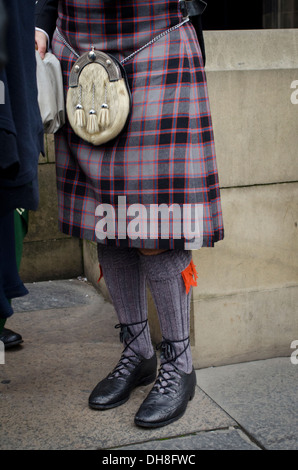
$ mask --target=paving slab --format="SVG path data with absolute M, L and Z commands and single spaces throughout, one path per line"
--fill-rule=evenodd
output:
M 46 450 L 107 449 L 129 445 L 141 446 L 148 441 L 186 436 L 194 433 L 225 429 L 235 425 L 235 421 L 198 387 L 194 398 L 190 403 L 184 416 L 178 421 L 160 429 L 152 430 L 139 428 L 133 424 L 134 416 L 150 389 L 150 385 L 134 390 L 128 402 L 120 407 L 103 411 L 91 410 L 88 406 L 88 397 L 97 382 L 107 375 L 117 362 L 123 349 L 119 339 L 119 330 L 115 330 L 114 325 L 118 322 L 114 309 L 89 283 L 73 280 L 27 285 L 30 294 L 14 303 L 15 312 L 6 326 L 22 334 L 24 342 L 20 347 L 5 351 L 5 365 L 0 365 L 0 450 Z
M 196 433 L 189 436 L 174 438 L 155 440 L 137 445 L 133 445 L 117 448 L 117 450 L 149 450 L 160 451 L 168 450 L 175 451 L 190 450 L 194 451 L 205 450 L 260 450 L 260 448 L 254 443 L 239 429 L 233 428 L 227 429 Z
M 30 290 L 28 295 L 13 300 L 13 306 L 14 312 L 34 311 L 39 310 L 45 310 L 54 308 L 73 307 L 83 304 L 83 305 L 90 304 L 96 295 L 96 291 L 92 288 L 90 290 L 90 286 L 87 282 L 86 278 L 81 277 L 81 278 L 58 281 L 53 281 L 35 282 L 27 285 Z
M 262 448 L 270 450 L 298 450 L 298 402 L 297 398 L 298 380 L 298 365 L 291 364 L 290 357 L 284 357 L 204 369 L 196 371 L 198 384 L 200 388 L 236 421 Z

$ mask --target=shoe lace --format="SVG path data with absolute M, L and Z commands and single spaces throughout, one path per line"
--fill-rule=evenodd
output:
M 134 350 L 131 345 L 136 338 L 141 335 L 145 328 L 147 324 L 147 320 L 144 321 L 127 324 L 120 323 L 114 326 L 116 329 L 120 329 L 119 337 L 121 342 L 126 345 L 124 349 L 123 349 L 121 357 L 113 371 L 109 374 L 109 378 L 119 377 L 123 377 L 131 373 L 141 360 L 138 354 Z M 144 323 L 144 325 L 141 329 L 137 335 L 134 335 L 129 327 Z M 127 354 L 128 349 L 134 354 Z
M 140 362 L 140 358 L 132 355 L 126 356 L 123 353 L 120 359 L 115 367 L 109 375 L 108 379 L 111 379 L 115 377 L 122 378 L 123 378 L 131 373 L 134 369 Z
M 123 353 L 128 349 L 130 349 L 136 356 L 137 354 L 131 346 L 132 343 L 142 334 L 145 329 L 147 325 L 148 320 L 146 318 L 146 320 L 138 322 L 136 322 L 128 324 L 120 323 L 114 326 L 117 329 L 121 328 L 120 329 L 119 337 L 121 342 L 125 345 L 125 349 L 124 347 Z M 133 334 L 130 328 L 132 326 L 138 325 L 140 324 L 144 324 L 144 325 L 136 335 Z
M 163 341 L 158 344 L 156 348 L 157 350 L 161 349 L 161 365 L 159 369 L 158 376 L 153 387 L 152 391 L 159 393 L 168 394 L 175 393 L 180 380 L 180 375 L 179 370 L 175 364 L 175 362 L 185 351 L 188 347 L 190 343 L 189 337 L 181 340 L 171 340 L 163 339 Z M 187 341 L 187 343 L 183 350 L 178 354 L 177 353 L 174 343 L 185 342 L 183 341 Z

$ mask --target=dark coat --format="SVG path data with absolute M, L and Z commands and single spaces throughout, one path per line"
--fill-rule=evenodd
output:
M 58 4 L 59 0 L 37 0 L 35 6 L 35 22 L 36 26 L 46 31 L 51 39 L 56 26 L 56 21 L 58 14 Z
M 14 313 L 8 300 L 28 293 L 19 276 L 16 260 L 14 233 L 14 209 L 20 207 L 33 210 L 37 208 L 38 202 L 38 180 L 37 176 L 39 155 L 43 148 L 43 128 L 37 98 L 36 69 L 34 31 L 34 10 L 35 0 L 3 0 L 2 5 L 6 10 L 1 12 L 1 21 L 7 14 L 7 30 L 2 29 L 0 56 L 1 64 L 5 66 L 0 70 L 0 88 L 5 90 L 5 100 L 3 104 L 3 95 L 1 91 L 0 114 L 0 318 L 7 318 Z
M 7 57 L 7 63 L 0 73 L 1 86 L 5 88 L 5 104 L 0 104 L 0 216 L 18 207 L 22 207 L 26 209 L 36 210 L 38 203 L 37 175 L 39 154 L 43 149 L 43 128 L 37 98 L 36 69 L 34 29 L 34 0 L 4 0 L 4 5 L 8 18 L 8 25 L 6 37 Z
M 6 62 L 6 20 L 7 22 L 6 12 L 4 7 L 3 0 L 0 0 L 0 69 L 3 67 Z

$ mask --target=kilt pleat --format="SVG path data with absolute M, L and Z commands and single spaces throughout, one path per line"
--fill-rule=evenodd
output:
M 188 22 L 140 52 L 124 64 L 132 94 L 132 113 L 127 127 L 116 139 L 98 147 L 88 144 L 74 134 L 68 123 L 55 135 L 57 179 L 60 229 L 66 234 L 104 243 L 125 246 L 172 249 L 185 247 L 186 238 L 183 230 L 187 207 L 200 207 L 199 246 L 211 247 L 224 236 L 221 203 L 214 140 L 205 71 L 201 52 L 193 25 Z M 60 31 L 78 53 L 83 53 L 93 45 L 97 49 L 112 53 L 121 60 L 161 32 L 183 20 L 176 0 L 165 1 L 153 0 L 131 0 L 110 2 L 94 0 L 67 0 L 60 3 L 58 25 Z M 95 229 L 100 218 L 95 208 L 104 205 L 111 206 L 113 215 L 118 214 L 113 235 L 100 240 Z M 66 94 L 69 73 L 76 58 L 55 33 L 53 40 L 53 52 L 61 60 Z M 171 213 L 168 233 L 162 234 L 163 218 L 151 209 L 162 205 L 175 207 L 178 211 Z M 194 225 L 195 214 L 188 213 L 190 227 Z M 127 208 L 133 211 L 128 215 Z M 139 215 L 135 219 L 131 214 Z

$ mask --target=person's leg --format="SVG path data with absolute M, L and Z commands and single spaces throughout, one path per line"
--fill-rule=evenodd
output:
M 0 313 L 1 319 L 6 319 L 13 315 L 13 311 L 10 299 L 22 296 L 28 293 L 19 276 L 16 255 L 14 220 L 14 211 L 10 211 L 10 212 L 0 217 L 0 300 Z M 16 334 L 4 328 L 4 322 L 2 321 L 1 341 L 3 341 L 6 347 L 17 344 L 16 341 Z M 13 333 L 13 343 L 11 340 L 10 334 Z
M 136 424 L 148 427 L 155 427 L 167 424 L 179 418 L 185 410 L 189 399 L 193 397 L 195 389 L 195 374 L 193 369 L 189 336 L 189 330 L 191 286 L 196 284 L 196 271 L 191 259 L 191 252 L 182 250 L 171 250 L 151 256 L 140 254 L 142 267 L 147 279 L 157 309 L 162 335 L 162 341 L 161 366 L 157 380 L 152 390 L 138 412 L 135 419 Z M 158 405 L 153 407 L 153 402 Z
M 125 248 L 111 247 L 98 244 L 98 257 L 104 279 L 114 307 L 116 311 L 121 328 L 121 335 L 125 349 L 125 354 L 130 355 L 139 354 L 148 359 L 155 353 L 152 345 L 148 323 L 147 312 L 146 284 L 144 274 L 141 269 L 138 253 L 134 248 Z
M 89 397 L 89 404 L 92 408 L 105 409 L 120 405 L 127 400 L 132 389 L 136 386 L 153 382 L 156 376 L 156 356 L 152 345 L 148 323 L 147 314 L 146 284 L 144 274 L 140 268 L 140 262 L 137 250 L 133 248 L 124 248 L 112 247 L 98 244 L 98 257 L 103 276 L 120 323 L 116 326 L 121 328 L 120 337 L 125 347 L 120 360 L 111 374 L 97 385 Z
M 22 209 L 15 209 L 14 212 L 14 225 L 15 247 L 15 253 L 17 268 L 19 272 L 22 257 L 23 247 L 23 241 L 27 233 L 28 229 L 28 217 L 29 211 Z M 21 335 L 17 333 L 10 329 L 4 327 L 6 320 L 5 320 L 1 329 L 1 321 L 0 324 L 0 339 L 4 344 L 6 349 L 16 346 L 23 343 L 23 339 Z M 11 303 L 11 299 L 7 300 Z
M 177 367 L 187 373 L 190 373 L 192 369 L 192 361 L 189 338 L 190 322 L 190 305 L 191 291 L 187 292 L 183 275 L 182 274 L 190 265 L 192 260 L 190 251 L 178 250 L 171 250 L 159 254 L 155 256 L 145 256 L 141 255 L 141 261 L 143 269 L 146 274 L 148 283 L 157 309 L 163 340 L 171 342 L 175 350 L 177 358 L 176 363 Z

